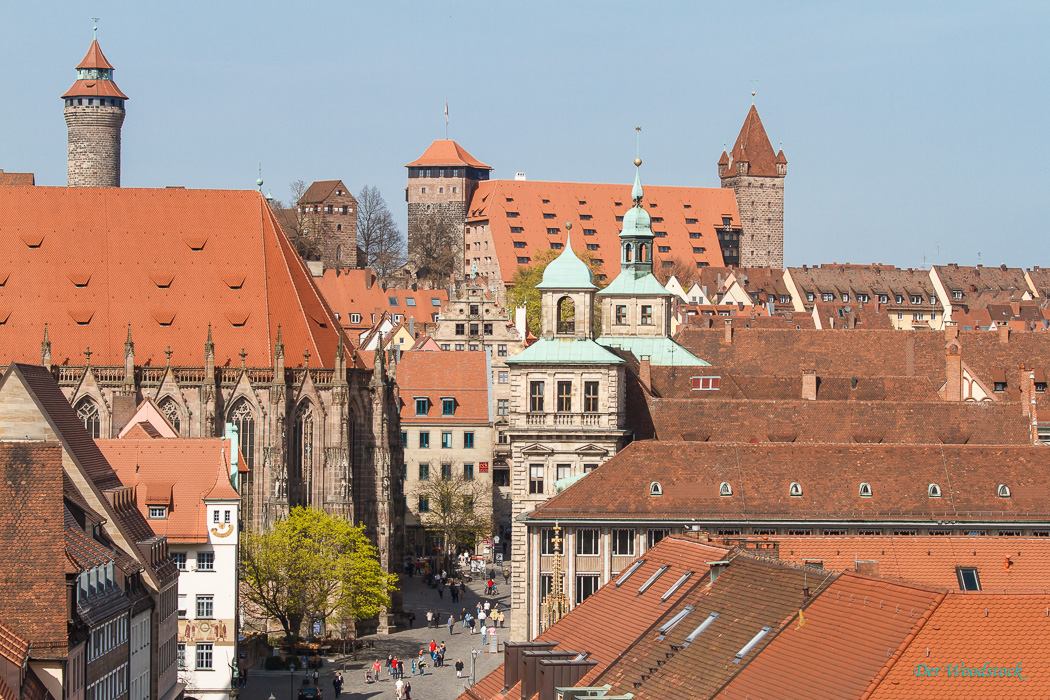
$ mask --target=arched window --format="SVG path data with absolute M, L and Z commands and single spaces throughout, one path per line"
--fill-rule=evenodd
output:
M 624 262 L 632 262 L 633 249 L 632 245 L 628 243 L 624 247 Z
M 639 246 L 638 257 L 638 262 L 646 262 L 647 258 L 647 246 L 643 244 Z
M 251 523 L 253 515 L 253 497 L 255 453 L 255 419 L 251 404 L 247 399 L 243 397 L 237 400 L 229 414 L 228 421 L 236 426 L 238 433 L 239 449 L 247 471 L 240 489 L 243 499 L 243 520 L 247 523 Z
M 177 403 L 172 397 L 166 397 L 159 402 L 158 407 L 177 433 L 181 433 L 181 420 L 179 408 Z
M 789 487 L 789 495 L 793 497 L 802 497 L 803 493 L 801 485 L 797 482 L 792 482 Z
M 314 424 L 314 415 L 312 406 L 308 401 L 304 401 L 298 407 L 295 414 L 292 429 L 290 462 L 289 467 L 289 482 L 290 505 L 306 505 L 306 495 L 313 462 Z
M 571 297 L 566 296 L 561 298 L 557 304 L 557 311 L 558 315 L 557 326 L 557 334 L 575 334 L 575 304 Z
M 338 264 L 341 260 L 341 245 L 337 245 L 335 253 L 335 260 Z
M 99 411 L 97 405 L 92 399 L 85 397 L 77 403 L 75 409 L 78 417 L 91 437 L 96 439 L 100 437 L 101 427 Z

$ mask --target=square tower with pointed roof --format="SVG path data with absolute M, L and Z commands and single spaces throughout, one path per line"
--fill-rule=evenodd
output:
M 739 266 L 744 267 L 765 267 L 784 268 L 783 250 L 784 246 L 783 229 L 784 183 L 788 163 L 782 150 L 775 153 L 756 109 L 752 104 L 731 153 L 723 152 L 718 162 L 718 171 L 722 187 L 734 190 L 743 231 L 739 240 Z

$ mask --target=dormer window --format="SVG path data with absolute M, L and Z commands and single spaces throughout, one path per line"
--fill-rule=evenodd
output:
M 859 489 L 859 494 L 861 497 L 865 497 L 869 498 L 872 497 L 872 490 L 870 484 L 866 482 L 861 482 Z
M 167 508 L 164 506 L 149 506 L 149 511 L 148 511 L 150 519 L 167 519 Z
M 938 484 L 932 483 L 928 487 L 928 496 L 931 498 L 941 498 L 941 490 Z
M 800 497 L 804 494 L 801 485 L 797 482 L 791 482 L 789 489 L 789 495 L 792 497 Z
M 663 492 L 661 484 L 657 481 L 653 481 L 650 485 L 649 492 L 650 496 L 661 496 Z
M 720 497 L 732 497 L 732 492 L 731 485 L 727 482 L 721 482 L 719 489 L 719 493 Z
M 1004 484 L 1000 484 L 997 488 L 997 493 L 998 497 L 1003 498 L 1010 498 L 1011 496 L 1010 488 Z

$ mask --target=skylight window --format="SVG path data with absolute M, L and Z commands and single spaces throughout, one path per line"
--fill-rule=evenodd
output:
M 1010 498 L 1011 494 L 1010 490 L 1008 486 L 1004 484 L 1000 484 L 997 489 L 997 493 L 998 497 L 1003 498 Z
M 930 483 L 928 487 L 928 494 L 930 498 L 941 498 L 941 491 L 939 485 L 934 483 Z
M 668 633 L 672 630 L 694 609 L 692 606 L 688 606 L 677 613 L 667 622 L 658 629 L 658 634 L 657 639 L 661 640 L 665 638 Z
M 689 571 L 682 575 L 661 597 L 661 602 L 665 602 L 692 576 L 694 572 Z
M 727 497 L 732 496 L 732 492 L 731 485 L 727 482 L 721 482 L 719 489 L 719 495 L 722 497 Z
M 739 663 L 743 657 L 757 645 L 772 629 L 769 625 L 761 629 L 735 656 L 733 663 Z
M 663 565 L 644 583 L 638 588 L 638 594 L 641 595 L 651 587 L 669 567 L 669 565 Z
M 960 590 L 967 591 L 981 591 L 978 572 L 976 568 L 961 567 L 957 569 Z
M 388 297 L 389 306 L 396 307 L 399 305 L 397 297 Z
M 651 482 L 649 492 L 650 496 L 659 496 L 663 493 L 661 484 L 656 481 Z
M 646 562 L 646 559 L 641 559 L 635 562 L 622 573 L 615 583 L 615 587 L 618 588 Z
M 686 637 L 683 646 L 687 646 L 691 643 L 713 623 L 720 615 L 718 612 L 712 612 L 705 620 Z
M 866 482 L 861 482 L 859 489 L 859 495 L 862 497 L 872 497 L 872 490 L 870 484 Z
M 800 497 L 804 494 L 801 485 L 797 482 L 791 482 L 789 489 L 789 495 L 793 497 Z
M 407 307 L 408 306 L 416 306 L 416 302 L 415 298 L 411 297 L 406 297 L 405 302 Z

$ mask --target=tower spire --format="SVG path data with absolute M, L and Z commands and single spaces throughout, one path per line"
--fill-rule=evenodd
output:
M 82 61 L 76 66 L 77 80 L 62 96 L 64 103 L 64 115 L 68 131 L 68 185 L 72 187 L 120 187 L 120 161 L 121 129 L 125 114 L 124 103 L 128 98 L 113 81 L 114 67 L 105 57 L 97 41 L 94 37 Z M 97 33 L 97 17 L 93 29 Z

